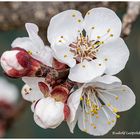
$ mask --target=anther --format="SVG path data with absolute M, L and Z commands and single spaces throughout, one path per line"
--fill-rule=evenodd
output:
M 32 50 L 31 52 L 29 49 L 28 54 L 32 55 Z
M 81 21 L 79 18 L 78 20 L 79 24 Z
M 64 55 L 64 58 L 68 57 L 66 56 L 68 55 Z

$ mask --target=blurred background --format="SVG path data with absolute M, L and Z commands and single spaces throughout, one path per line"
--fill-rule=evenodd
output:
M 46 39 L 47 38 L 46 33 L 48 24 L 51 17 L 56 14 L 64 10 L 69 9 L 75 9 L 79 10 L 84 14 L 92 8 L 101 6 L 108 7 L 116 11 L 117 15 L 122 19 L 122 18 L 126 11 L 127 7 L 127 2 L 0 2 L 0 55 L 5 51 L 11 48 L 11 44 L 13 40 L 17 37 L 23 37 L 27 36 L 26 29 L 25 31 L 24 24 L 27 22 L 33 22 L 37 24 L 40 28 L 40 34 L 45 42 L 49 45 Z M 140 132 L 140 15 L 133 25 L 130 35 L 125 39 L 126 44 L 127 44 L 130 51 L 130 57 L 125 69 L 118 74 L 117 76 L 121 79 L 123 83 L 129 86 L 134 92 L 136 96 L 136 104 L 133 108 L 128 111 L 120 113 L 121 117 L 118 120 L 116 126 L 106 135 L 101 138 L 117 138 L 136 137 L 140 138 L 140 134 L 138 135 L 113 135 L 112 132 L 120 132 L 124 131 L 131 132 L 136 132 L 136 131 Z M 65 122 L 55 129 L 48 129 L 46 130 L 42 129 L 35 124 L 33 120 L 33 113 L 31 112 L 30 105 L 29 105 L 19 118 L 15 121 L 10 129 L 6 133 L 6 138 L 94 138 L 94 136 L 91 136 L 85 133 L 80 131 L 76 125 L 75 134 L 71 134 L 67 125 Z M 9 81 L 9 82 L 13 83 L 17 86 L 20 92 L 23 85 L 22 79 L 11 79 L 6 77 Z M 0 69 L 0 76 L 5 76 L 1 68 Z M 21 96 L 19 91 L 19 102 L 21 102 Z

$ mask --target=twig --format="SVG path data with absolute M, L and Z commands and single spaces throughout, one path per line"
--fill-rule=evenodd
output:
M 123 22 L 122 31 L 122 36 L 123 38 L 127 37 L 130 33 L 132 28 L 132 25 L 136 20 L 140 12 L 140 2 L 128 2 L 127 12 L 126 13 L 123 17 L 122 24 Z

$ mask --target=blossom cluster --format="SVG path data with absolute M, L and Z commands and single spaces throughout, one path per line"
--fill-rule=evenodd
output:
M 118 112 L 125 111 L 131 108 L 135 103 L 135 96 L 132 90 L 127 86 L 122 84 L 121 80 L 114 75 L 124 69 L 129 57 L 129 51 L 123 39 L 120 37 L 122 24 L 118 16 L 112 10 L 101 7 L 99 8 L 95 8 L 88 11 L 84 18 L 80 12 L 76 10 L 66 10 L 52 17 L 47 32 L 47 38 L 50 44 L 49 46 L 46 46 L 38 34 L 39 30 L 36 24 L 30 23 L 26 23 L 25 26 L 29 36 L 16 38 L 11 44 L 12 49 L 3 53 L 1 57 L 1 65 L 7 76 L 14 78 L 21 78 L 25 83 L 21 92 L 24 99 L 31 102 L 31 109 L 33 113 L 36 124 L 45 129 L 58 127 L 63 121 L 66 121 L 71 132 L 73 133 L 76 124 L 78 121 L 78 126 L 80 130 L 94 136 L 104 135 L 110 131 L 114 126 L 119 115 Z

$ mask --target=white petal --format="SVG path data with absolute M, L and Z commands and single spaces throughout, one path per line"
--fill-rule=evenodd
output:
M 30 51 L 29 50 L 33 52 L 38 50 L 38 48 L 36 47 L 34 47 L 34 45 L 32 41 L 29 37 L 19 37 L 17 38 L 13 41 L 11 45 L 13 48 L 17 47 L 25 49 L 26 51 Z
M 0 94 L 0 101 L 2 101 L 12 104 L 16 103 L 16 102 L 18 98 L 19 93 L 18 92 L 18 88 L 14 85 L 10 83 L 5 79 L 1 77 L 0 78 L 0 91 L 1 89 Z
M 53 56 L 51 48 L 48 46 L 44 46 L 44 48 L 40 49 L 38 53 L 34 53 L 33 56 L 35 58 L 44 64 L 48 66 L 52 67 Z
M 107 75 L 103 75 L 103 76 L 95 78 L 95 79 L 86 85 L 87 86 L 93 85 L 97 87 L 99 87 L 103 89 L 109 89 L 121 86 L 122 83 L 120 79 L 114 76 Z
M 67 10 L 58 14 L 53 17 L 52 18 L 48 27 L 47 35 L 48 39 L 48 41 L 52 44 L 60 44 L 60 39 L 63 44 L 70 42 L 68 43 L 73 43 L 71 42 L 76 41 L 76 39 L 79 34 L 78 30 L 79 31 L 81 31 L 83 29 L 82 26 L 83 19 L 81 13 L 79 11 L 73 10 Z
M 120 20 L 118 16 L 116 15 L 114 11 L 111 10 L 106 8 L 101 7 L 99 8 L 94 8 L 92 9 L 88 12 L 87 13 L 84 20 L 84 27 L 87 32 L 88 37 L 89 35 L 90 40 L 100 40 L 105 42 L 112 41 L 114 39 L 118 38 L 120 36 L 121 30 L 122 25 Z M 110 37 L 111 33 L 113 36 L 114 37 Z M 100 39 L 97 38 L 99 37 Z
M 40 48 L 44 47 L 44 44 L 41 38 L 39 37 L 38 32 L 39 30 L 37 25 L 32 23 L 26 23 L 25 26 L 27 31 L 29 35 L 30 40 L 31 39 L 35 46 Z
M 44 78 L 30 77 L 23 77 L 22 80 L 27 84 L 23 87 L 22 91 L 22 95 L 24 99 L 32 102 L 42 98 L 44 97 L 38 86 L 38 82 L 43 82 L 46 80 Z
M 36 124 L 42 128 L 46 129 L 46 126 L 45 125 L 41 120 L 35 113 L 34 116 L 34 120 Z
M 70 52 L 68 48 L 64 48 L 63 46 L 56 46 L 59 47 L 63 47 L 61 48 L 57 48 L 59 49 L 55 48 L 55 50 L 53 52 L 54 57 L 59 61 L 62 63 L 66 64 L 70 67 L 71 67 L 75 66 L 76 62 L 74 58 L 73 59 L 74 56 L 72 52 Z
M 83 90 L 83 86 L 81 87 L 72 93 L 71 94 L 68 99 L 67 104 L 69 106 L 70 110 L 70 114 L 68 119 L 70 123 L 73 121 L 74 121 L 76 113 L 77 110 L 80 103 L 80 98 Z
M 134 106 L 135 102 L 135 96 L 132 90 L 128 87 L 124 85 L 121 86 L 116 88 L 114 88 L 107 90 L 104 91 L 103 94 L 106 99 L 106 102 L 104 99 L 104 101 L 107 105 L 108 103 L 110 104 L 118 110 L 118 112 L 129 110 L 130 108 Z
M 68 118 L 67 123 L 67 124 L 69 128 L 71 133 L 74 133 L 74 129 L 78 120 L 80 113 L 81 109 L 80 105 L 76 111 L 76 114 L 74 120 L 71 122 Z
M 36 101 L 37 102 L 33 102 L 31 105 L 31 111 L 34 112 L 36 103 L 38 102 Z
M 98 53 L 97 54 L 97 58 L 103 60 L 106 64 L 106 68 L 105 73 L 108 74 L 112 75 L 116 74 L 122 70 L 125 66 L 128 60 L 129 56 L 129 51 L 124 41 L 122 40 L 124 39 L 119 38 L 117 39 L 113 42 L 108 43 L 102 46 L 101 47 Z
M 73 81 L 75 81 L 81 83 L 88 82 L 99 76 L 103 74 L 105 69 L 105 65 L 102 61 L 96 60 L 88 62 L 89 61 L 85 60 L 83 62 L 78 64 L 74 67 L 70 69 L 69 79 Z
M 35 119 L 35 121 L 39 126 L 44 127 L 45 125 L 45 128 L 55 128 L 61 124 L 64 119 L 64 104 L 61 102 L 56 102 L 53 98 L 49 97 L 48 98 L 44 98 L 38 101 L 38 103 L 36 105 L 34 112 L 38 119 L 39 120 Z
M 82 114 L 82 113 L 81 111 L 81 115 L 79 115 L 78 124 L 79 128 L 83 131 L 85 131 L 89 134 L 91 135 L 98 136 L 104 135 L 110 131 L 115 124 L 116 122 L 116 116 L 105 106 L 103 106 L 98 112 L 98 119 L 95 114 L 93 117 L 91 114 L 91 118 L 90 120 L 90 116 L 89 114 L 85 114 L 85 118 Z M 84 122 L 83 120 L 84 118 Z

